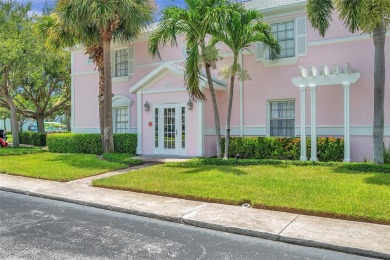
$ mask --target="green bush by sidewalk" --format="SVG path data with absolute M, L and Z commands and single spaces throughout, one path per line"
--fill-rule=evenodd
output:
M 103 154 L 101 139 L 100 134 L 51 134 L 47 136 L 47 144 L 50 152 L 61 153 L 73 153 L 96 154 Z M 136 154 L 137 138 L 137 134 L 114 134 L 114 142 L 115 152 L 121 153 Z
M 286 137 L 231 137 L 230 141 L 229 156 L 230 158 L 234 158 L 239 153 L 240 158 L 253 159 L 267 159 L 290 160 L 300 160 L 300 138 L 295 137 L 291 138 Z M 318 159 L 321 161 L 342 161 L 344 157 L 344 141 L 342 138 L 326 137 L 318 137 L 317 142 Z M 307 137 L 307 146 L 308 144 L 307 154 L 310 155 L 311 148 L 310 150 L 311 139 Z M 224 153 L 225 138 L 222 138 L 222 149 Z
M 45 133 L 39 133 L 28 131 L 26 132 L 20 132 L 19 135 L 19 140 L 20 144 L 24 144 L 36 146 L 46 146 L 46 138 L 47 134 Z

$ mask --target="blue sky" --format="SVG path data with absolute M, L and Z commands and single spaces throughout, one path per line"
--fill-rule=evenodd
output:
M 155 0 L 158 6 L 159 10 L 167 6 L 174 5 L 182 7 L 184 7 L 184 1 L 182 0 Z M 50 4 L 54 6 L 55 0 L 32 0 L 32 8 L 34 12 L 39 13 L 40 13 L 45 2 L 46 1 Z M 20 1 L 23 2 L 27 2 L 25 1 Z

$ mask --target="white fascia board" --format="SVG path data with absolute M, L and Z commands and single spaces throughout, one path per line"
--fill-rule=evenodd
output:
M 338 85 L 351 84 L 356 83 L 358 79 L 359 81 L 360 75 L 360 73 L 353 73 L 349 74 L 344 74 L 323 76 L 315 76 L 303 77 L 293 78 L 292 80 L 293 84 L 297 87 L 312 86 L 323 86 Z
M 179 75 L 183 75 L 184 77 L 184 72 L 174 65 L 169 63 L 164 63 L 158 67 L 142 79 L 133 86 L 129 91 L 131 93 L 136 93 L 137 91 L 145 86 L 157 76 L 163 73 L 168 70 L 169 70 Z
M 298 13 L 307 11 L 306 10 L 306 2 L 301 2 L 297 3 L 286 5 L 270 8 L 260 10 L 266 20 L 273 17 L 276 16 L 284 15 L 282 16 Z

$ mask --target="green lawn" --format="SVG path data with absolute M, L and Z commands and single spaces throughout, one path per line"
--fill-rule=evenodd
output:
M 20 155 L 14 156 L 5 156 L 0 159 L 0 173 L 4 173 L 14 175 L 18 175 L 42 179 L 61 181 L 68 181 L 95 175 L 115 170 L 126 168 L 128 165 L 102 160 L 95 155 L 75 154 L 60 154 L 50 153 L 47 153 Z
M 93 182 L 94 186 L 136 191 L 177 197 L 232 204 L 240 204 L 244 202 L 249 202 L 255 207 L 342 218 L 376 222 L 390 224 L 390 174 L 378 173 L 359 173 L 337 167 L 312 166 L 272 165 L 244 166 L 210 166 L 159 165 L 107 178 L 100 179 Z
M 0 148 L 0 156 L 17 155 L 27 154 L 38 153 L 46 152 L 46 151 L 39 148 L 17 148 L 8 147 L 4 148 Z M 4 159 L 0 160 L 3 161 L 3 160 Z

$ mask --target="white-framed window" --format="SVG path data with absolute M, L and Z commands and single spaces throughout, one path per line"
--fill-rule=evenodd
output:
M 274 101 L 269 101 L 269 136 L 278 136 L 291 137 L 295 136 L 295 100 L 276 100 Z
M 113 77 L 126 77 L 134 74 L 134 68 L 135 60 L 134 49 L 133 47 L 131 48 L 122 49 L 116 50 L 114 51 L 113 64 Z
M 298 17 L 293 20 L 283 21 L 272 24 L 271 27 L 273 33 L 278 40 L 281 48 L 280 59 L 276 64 L 283 65 L 291 65 L 297 63 L 297 57 L 301 56 L 305 56 L 307 52 L 307 38 L 306 17 Z M 262 62 L 266 65 L 270 65 L 269 56 L 269 51 L 266 45 L 261 42 L 257 42 L 255 46 L 255 59 Z M 285 60 L 294 60 L 289 62 Z
M 119 107 L 121 108 L 116 108 L 114 109 L 115 113 L 114 128 L 114 133 L 128 133 L 129 131 L 129 109 L 126 107 Z
M 271 25 L 272 32 L 277 40 L 278 40 L 280 47 L 280 54 L 279 58 L 284 58 L 295 57 L 295 22 L 293 21 L 286 21 L 288 22 L 284 22 L 273 24 Z

